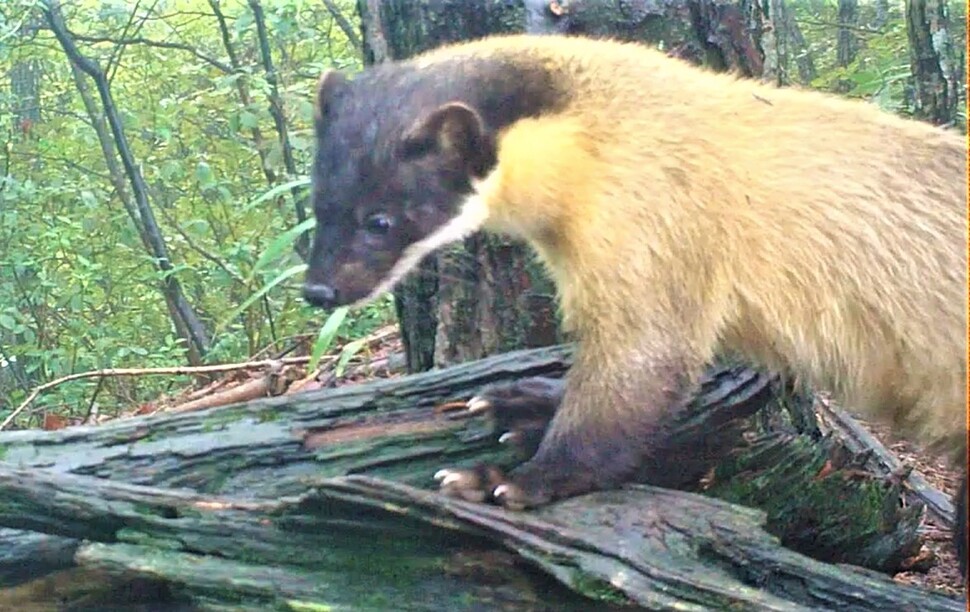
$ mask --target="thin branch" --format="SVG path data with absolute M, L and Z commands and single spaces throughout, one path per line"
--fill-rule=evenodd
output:
M 331 14 L 334 20 L 346 36 L 351 45 L 357 50 L 358 54 L 362 53 L 363 48 L 360 38 L 357 34 L 352 25 L 343 14 L 333 0 L 323 0 L 323 4 Z
M 219 0 L 207 0 L 218 23 L 222 41 L 232 69 L 244 75 L 234 82 L 241 101 L 244 107 L 249 107 L 252 101 L 248 89 L 248 76 L 241 70 L 238 56 L 232 44 L 229 26 L 219 4 Z M 260 160 L 260 165 L 269 186 L 275 185 L 277 181 L 276 174 L 267 161 L 267 154 L 263 142 L 263 137 L 258 125 L 251 127 L 253 143 Z
M 188 342 L 192 351 L 200 356 L 208 352 L 210 340 L 200 318 L 185 296 L 180 283 L 172 273 L 174 269 L 165 243 L 155 220 L 153 211 L 148 198 L 146 184 L 125 136 L 123 124 L 112 99 L 108 82 L 104 73 L 96 62 L 81 53 L 74 39 L 70 36 L 60 8 L 60 0 L 44 0 L 42 10 L 49 25 L 72 64 L 92 78 L 99 94 L 104 112 L 125 171 L 130 181 L 133 196 L 145 234 L 150 239 L 152 256 L 163 275 L 161 290 L 173 313 L 173 322 Z
M 64 383 L 81 379 L 149 375 L 182 375 L 219 373 L 239 370 L 263 368 L 281 363 L 297 365 L 307 363 L 311 357 L 300 357 L 286 358 L 282 360 L 264 360 L 260 361 L 204 366 L 183 366 L 163 368 L 115 368 L 81 372 L 65 376 L 36 387 L 28 396 L 0 425 L 0 430 L 4 429 L 20 415 L 41 393 Z
M 806 19 L 799 19 L 797 23 L 823 27 L 844 29 L 861 33 L 877 35 L 884 33 L 882 29 L 865 27 L 846 23 L 834 22 Z
M 109 42 L 118 45 L 143 45 L 152 47 L 174 49 L 188 52 L 207 63 L 228 74 L 233 73 L 233 69 L 228 65 L 199 51 L 190 45 L 180 43 L 157 41 L 141 37 L 119 38 L 115 38 L 108 36 L 90 36 L 71 33 L 74 39 L 89 43 L 98 43 Z
M 107 60 L 105 63 L 105 69 L 106 77 L 109 83 L 113 83 L 116 72 L 121 63 L 121 56 L 124 50 L 128 48 L 128 45 L 113 45 L 111 49 Z M 133 27 L 140 4 L 140 0 L 134 4 L 131 10 L 127 21 L 122 29 L 123 37 L 127 37 L 128 33 Z M 138 27 L 145 22 L 143 19 Z
M 207 259 L 221 269 L 234 281 L 239 284 L 244 288 L 249 289 L 247 282 L 240 274 L 229 268 L 227 264 L 218 257 L 196 243 L 195 241 L 165 209 L 161 208 L 161 215 L 169 224 L 186 242 L 189 247 L 205 259 Z
M 292 148 L 288 135 L 288 130 L 283 105 L 283 101 L 279 91 L 279 81 L 277 71 L 273 62 L 263 9 L 259 0 L 248 0 L 255 21 L 260 53 L 265 74 L 266 81 L 269 86 L 269 93 L 270 113 L 273 119 L 281 147 L 284 166 L 290 178 L 297 175 Z M 296 186 L 291 191 L 298 225 L 307 219 L 307 214 L 304 196 Z M 297 238 L 295 250 L 305 262 L 307 258 L 309 246 L 306 232 Z
M 43 392 L 67 382 L 91 378 L 103 379 L 109 377 L 152 375 L 180 375 L 207 374 L 256 369 L 286 365 L 301 365 L 310 362 L 310 356 L 271 359 L 204 366 L 184 366 L 161 368 L 114 368 L 81 372 L 65 376 L 35 387 L 27 397 L 0 425 L 0 430 L 5 429 L 12 422 Z M 394 333 L 395 329 L 381 328 L 361 340 L 365 346 L 370 346 L 385 339 Z M 337 361 L 340 355 L 330 355 L 320 359 L 318 368 L 323 365 Z

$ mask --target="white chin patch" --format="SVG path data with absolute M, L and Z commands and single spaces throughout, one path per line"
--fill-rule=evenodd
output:
M 426 255 L 447 244 L 461 240 L 480 229 L 488 218 L 488 211 L 484 196 L 477 189 L 476 192 L 464 201 L 459 210 L 459 214 L 422 240 L 408 246 L 386 276 L 367 297 L 354 304 L 355 306 L 367 303 L 391 290 L 398 281 L 419 264 Z

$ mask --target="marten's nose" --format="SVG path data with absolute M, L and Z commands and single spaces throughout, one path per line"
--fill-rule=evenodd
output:
M 305 300 L 312 305 L 317 307 L 326 308 L 334 306 L 337 300 L 337 291 L 328 285 L 316 283 L 305 283 L 303 290 L 303 295 Z

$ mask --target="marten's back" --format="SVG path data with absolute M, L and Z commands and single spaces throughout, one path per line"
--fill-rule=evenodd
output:
M 967 258 L 966 145 L 960 135 L 885 113 L 871 105 L 815 92 L 776 88 L 698 69 L 639 45 L 561 38 L 498 37 L 432 52 L 416 61 L 421 66 L 483 56 L 544 67 L 563 100 L 561 107 L 545 116 L 511 125 L 499 143 L 499 168 L 529 179 L 502 186 L 490 203 L 492 214 L 513 225 L 526 207 L 542 207 L 544 194 L 556 214 L 579 220 L 556 228 L 556 245 L 524 229 L 545 257 L 564 292 L 565 314 L 582 328 L 584 319 L 609 320 L 609 310 L 624 311 L 657 303 L 674 294 L 691 304 L 674 318 L 694 331 L 698 350 L 734 349 L 774 366 L 788 367 L 837 392 L 853 405 L 897 419 L 907 431 L 961 453 L 965 447 Z M 633 317 L 617 317 L 615 335 L 623 338 Z M 609 291 L 589 291 L 576 285 L 600 284 L 604 278 Z M 583 249 L 581 259 L 569 255 L 568 249 Z M 557 124 L 570 133 L 557 140 Z

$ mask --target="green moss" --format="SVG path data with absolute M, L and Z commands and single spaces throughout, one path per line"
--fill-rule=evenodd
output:
M 898 485 L 887 486 L 886 480 L 876 477 L 859 477 L 838 469 L 823 477 L 818 477 L 830 456 L 830 442 L 816 443 L 808 436 L 775 436 L 758 439 L 750 448 L 718 466 L 714 480 L 716 484 L 705 493 L 723 500 L 761 509 L 767 513 L 766 530 L 779 538 L 784 545 L 820 560 L 831 562 L 846 562 L 890 572 L 902 559 L 918 550 L 917 528 L 922 507 L 900 508 L 899 503 L 900 491 Z
M 576 571 L 573 576 L 572 583 L 575 590 L 593 599 L 604 602 L 620 605 L 628 605 L 631 603 L 628 597 L 624 593 L 605 581 L 592 578 L 587 574 L 580 571 Z
M 274 422 L 280 419 L 280 411 L 276 410 L 266 410 L 259 412 L 256 416 L 257 421 L 261 423 Z
M 138 530 L 129 528 L 122 528 L 116 534 L 119 541 L 127 543 L 140 545 L 146 547 L 146 550 L 157 550 L 182 551 L 183 549 L 181 542 L 171 539 L 152 536 Z

